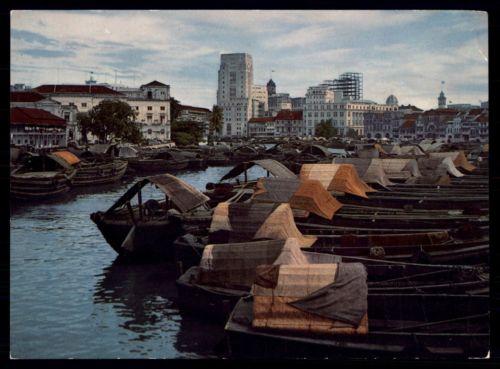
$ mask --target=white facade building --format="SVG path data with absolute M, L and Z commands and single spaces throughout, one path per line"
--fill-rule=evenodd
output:
M 222 54 L 220 67 L 218 73 L 217 105 L 223 109 L 223 123 L 222 136 L 247 136 L 247 122 L 252 116 L 253 105 L 252 100 L 253 72 L 253 64 L 251 55 L 244 53 L 237 53 L 233 54 Z
M 322 85 L 310 87 L 306 94 L 306 103 L 304 109 L 304 118 L 306 135 L 315 135 L 315 126 L 322 121 L 331 120 L 334 127 L 338 129 L 338 133 L 343 136 L 347 133 L 349 129 L 353 129 L 359 135 L 364 135 L 364 129 L 363 118 L 365 113 L 371 111 L 394 111 L 398 109 L 397 105 L 378 104 L 369 100 L 353 100 L 348 97 L 344 97 L 343 92 L 339 90 L 335 90 L 326 84 L 320 84 Z

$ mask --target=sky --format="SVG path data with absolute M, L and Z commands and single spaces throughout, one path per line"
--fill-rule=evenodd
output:
M 11 83 L 24 83 L 34 87 L 43 84 L 80 84 L 89 78 L 91 70 L 97 82 L 117 83 L 131 87 L 157 80 L 171 86 L 171 95 L 185 104 L 211 108 L 216 102 L 217 83 L 220 54 L 242 52 L 253 55 L 254 84 L 266 84 L 271 76 L 277 85 L 277 92 L 288 92 L 293 97 L 304 96 L 308 88 L 346 72 L 362 72 L 364 79 L 364 98 L 383 103 L 390 94 L 396 95 L 400 104 L 412 104 L 424 109 L 435 108 L 443 80 L 445 94 L 451 102 L 477 104 L 488 99 L 488 13 L 473 11 L 290 11 L 247 10 L 235 11 L 213 10 L 77 11 L 11 11 Z

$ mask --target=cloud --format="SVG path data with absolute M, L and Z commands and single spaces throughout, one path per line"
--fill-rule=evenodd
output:
M 288 92 L 293 96 L 304 96 L 308 87 L 333 78 L 346 71 L 364 72 L 365 97 L 382 103 L 389 94 L 395 94 L 402 103 L 411 103 L 426 108 L 435 107 L 441 80 L 447 80 L 445 93 L 467 100 L 487 99 L 488 79 L 487 14 L 483 12 L 461 11 L 377 11 L 279 10 L 265 11 L 168 10 L 164 11 L 13 11 L 11 17 L 11 81 L 33 84 L 53 83 L 58 69 L 60 83 L 83 83 L 92 70 L 99 82 L 114 82 L 115 74 L 119 83 L 137 86 L 155 79 L 171 85 L 172 94 L 184 103 L 209 107 L 215 103 L 220 54 L 226 52 L 247 52 L 254 57 L 254 84 L 266 84 L 271 70 L 279 92 Z

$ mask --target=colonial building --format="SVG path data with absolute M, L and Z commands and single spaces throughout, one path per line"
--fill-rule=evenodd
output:
M 157 81 L 154 81 L 147 84 L 143 85 L 138 89 L 124 88 L 117 87 L 114 89 L 108 86 L 95 84 L 75 85 L 41 85 L 33 90 L 60 103 L 64 109 L 63 116 L 76 121 L 76 112 L 87 112 L 104 100 L 117 100 L 127 102 L 136 114 L 135 121 L 139 125 L 144 138 L 162 141 L 170 140 L 170 86 L 164 84 Z M 79 133 L 75 126 L 71 130 L 75 134 L 75 139 L 79 139 Z M 90 137 L 90 139 L 95 141 L 97 137 Z
M 302 111 L 282 110 L 274 117 L 275 127 L 275 135 L 285 137 L 293 136 L 297 136 L 301 137 L 306 135 L 306 128 L 304 124 Z
M 448 122 L 453 120 L 459 112 L 453 109 L 432 109 L 419 114 L 416 124 L 415 131 L 415 138 L 418 140 L 429 138 L 430 139 L 445 139 Z
M 358 135 L 364 135 L 364 114 L 368 112 L 381 111 L 395 111 L 399 109 L 397 105 L 378 104 L 369 100 L 353 100 L 349 97 L 345 97 L 342 90 L 333 90 L 332 87 L 326 84 L 321 84 L 309 88 L 306 94 L 306 102 L 304 112 L 304 117 L 307 135 L 314 135 L 315 126 L 322 121 L 332 120 L 332 124 L 338 131 L 340 135 L 345 135 L 349 129 L 353 129 Z
M 39 108 L 13 107 L 10 110 L 10 140 L 12 145 L 19 146 L 25 146 L 29 145 L 38 148 L 46 148 L 67 146 L 66 133 L 66 121 L 62 118 L 47 111 Z
M 248 122 L 248 137 L 273 137 L 275 134 L 275 121 L 273 117 L 252 117 Z
M 10 93 L 10 107 L 21 107 L 41 109 L 47 111 L 56 116 L 64 118 L 66 120 L 67 136 L 67 141 L 79 140 L 80 134 L 77 125 L 76 116 L 78 109 L 73 105 L 64 105 L 57 101 L 51 98 L 34 91 L 15 91 Z
M 454 142 L 488 142 L 489 133 L 488 129 L 489 119 L 489 112 L 485 109 L 475 108 L 465 112 L 460 112 L 451 120 L 447 123 L 446 134 L 446 141 L 451 143 Z
M 269 110 L 271 113 L 271 115 L 275 116 L 279 111 L 284 110 L 290 110 L 292 109 L 292 105 L 290 95 L 287 93 L 276 93 L 268 97 Z
M 198 123 L 202 129 L 203 135 L 202 140 L 207 142 L 208 137 L 211 111 L 206 108 L 190 106 L 185 105 L 181 105 L 179 114 L 176 121 L 193 121 Z
M 247 122 L 252 116 L 253 107 L 252 102 L 253 70 L 253 64 L 251 55 L 244 53 L 237 53 L 233 54 L 222 54 L 220 67 L 218 73 L 217 105 L 223 109 L 223 127 L 222 134 L 225 136 L 247 136 Z

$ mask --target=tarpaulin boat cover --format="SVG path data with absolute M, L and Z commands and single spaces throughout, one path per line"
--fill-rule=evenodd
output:
M 354 165 L 359 176 L 364 181 L 369 184 L 376 183 L 384 187 L 386 187 L 395 184 L 390 181 L 382 167 L 381 163 L 375 160 L 367 158 L 335 158 L 332 163 L 339 164 L 350 164 Z
M 336 263 L 330 264 L 282 265 L 262 265 L 258 267 L 255 282 L 252 287 L 253 302 L 253 316 L 252 327 L 266 329 L 277 329 L 326 334 L 367 334 L 368 328 L 366 271 L 361 263 Z
M 123 205 L 135 196 L 146 184 L 151 183 L 158 187 L 182 213 L 189 211 L 206 203 L 209 199 L 208 197 L 189 184 L 174 176 L 169 174 L 164 174 L 148 177 L 141 180 L 135 184 L 124 193 L 105 213 L 109 213 Z
M 383 148 L 386 153 L 390 155 L 401 155 L 401 148 L 398 144 L 390 145 L 386 144 L 388 145 L 382 145 Z
M 225 175 L 221 179 L 220 181 L 236 177 L 253 166 L 256 165 L 260 166 L 271 174 L 275 177 L 280 178 L 296 178 L 296 175 L 285 166 L 281 163 L 275 160 L 271 159 L 263 159 L 261 160 L 254 160 L 238 164 Z
M 326 147 L 319 145 L 310 145 L 300 152 L 304 153 L 308 153 L 322 157 L 328 157 L 332 155 L 332 154 Z
M 419 145 L 426 153 L 436 152 L 440 150 L 440 148 L 445 144 L 442 142 L 426 142 L 422 141 Z
M 247 203 L 232 203 L 222 202 L 215 207 L 210 228 L 210 234 L 217 233 L 222 234 L 221 238 L 228 242 L 236 242 L 247 241 L 253 239 L 278 239 L 297 238 L 301 247 L 309 247 L 318 239 L 313 236 L 304 236 L 297 228 L 294 220 L 292 210 L 289 204 Z
M 301 265 L 308 264 L 308 259 L 301 250 L 297 239 L 293 238 L 285 240 L 273 240 L 246 242 L 242 243 L 216 244 L 207 245 L 204 249 L 202 258 L 200 262 L 197 280 L 198 284 L 230 288 L 249 290 L 255 279 L 256 269 L 259 265 L 280 264 L 286 264 Z
M 450 156 L 442 158 L 438 157 L 430 157 L 428 158 L 419 158 L 417 161 L 419 168 L 420 172 L 425 176 L 437 175 L 441 176 L 445 174 L 451 175 L 455 177 L 460 177 L 464 176 L 455 166 Z
M 149 181 L 153 183 L 169 197 L 169 198 L 182 213 L 189 211 L 207 202 L 209 198 L 194 187 L 186 182 L 170 174 L 164 174 L 155 176 L 148 177 Z
M 356 151 L 358 158 L 379 158 L 380 156 L 380 152 L 375 148 L 367 148 L 360 150 Z
M 94 144 L 89 146 L 88 150 L 93 153 L 103 154 L 107 152 L 111 145 L 109 144 Z
M 257 183 L 253 198 L 255 202 L 278 203 L 289 203 L 292 209 L 302 209 L 327 219 L 332 219 L 333 215 L 343 206 L 328 191 L 324 189 L 320 182 L 316 180 L 309 180 L 274 178 L 260 178 Z
M 399 151 L 400 151 L 398 155 L 404 156 L 406 155 L 419 156 L 423 156 L 426 154 L 416 145 L 404 145 L 406 146 L 401 146 Z
M 329 191 L 337 191 L 351 194 L 366 198 L 369 197 L 365 194 L 368 192 L 377 192 L 362 180 L 361 180 L 355 168 L 352 164 L 303 164 L 301 168 L 300 175 L 300 179 L 308 179 L 319 180 L 325 189 Z
M 138 151 L 134 148 L 130 146 L 120 146 L 119 149 L 119 155 L 117 155 L 121 158 L 126 158 L 137 157 L 138 155 Z
M 437 157 L 438 158 L 443 158 L 450 157 L 456 167 L 459 168 L 465 169 L 465 170 L 470 172 L 474 170 L 475 166 L 470 163 L 465 156 L 463 151 L 456 151 L 454 152 L 445 152 L 431 153 L 430 152 L 429 157 L 433 158 Z
M 67 163 L 70 165 L 74 165 L 80 163 L 80 159 L 75 155 L 72 153 L 68 151 L 55 151 L 57 152 L 53 152 L 52 155 L 56 156 L 62 159 Z
M 412 176 L 417 177 L 422 176 L 418 168 L 418 165 L 415 159 L 383 158 L 385 159 L 374 159 L 375 162 L 379 162 L 381 164 L 384 171 L 389 179 L 396 178 L 402 178 L 406 179 Z

